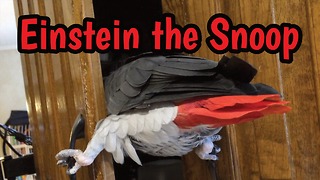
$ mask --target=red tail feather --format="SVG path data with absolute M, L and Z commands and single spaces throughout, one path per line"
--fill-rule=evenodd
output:
M 213 127 L 218 127 L 225 126 L 231 124 L 235 124 L 252 120 L 256 119 L 269 114 L 279 114 L 283 113 L 288 112 L 291 108 L 285 105 L 289 102 L 282 101 L 279 95 L 275 94 L 265 95 L 250 96 L 246 95 L 238 96 L 224 96 L 184 102 L 178 106 L 178 114 L 174 122 L 181 128 L 188 128 L 199 125 L 209 125 Z

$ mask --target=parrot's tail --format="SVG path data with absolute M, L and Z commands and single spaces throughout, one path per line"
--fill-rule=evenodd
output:
M 291 108 L 287 106 L 287 101 L 281 100 L 280 95 L 276 94 L 272 94 L 268 95 L 257 95 L 253 96 L 248 95 L 232 96 L 224 96 L 190 101 L 186 101 L 178 105 L 178 112 L 177 116 L 174 121 L 180 128 L 188 128 L 200 125 L 209 125 L 212 127 L 218 127 L 245 122 L 259 118 L 269 114 L 279 114 L 287 112 L 291 110 Z

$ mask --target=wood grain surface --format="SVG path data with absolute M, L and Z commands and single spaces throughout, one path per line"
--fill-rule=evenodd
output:
M 206 28 L 207 21 L 212 14 L 219 12 L 226 14 L 232 19 L 234 25 L 242 23 L 247 25 L 258 24 L 266 25 L 274 23 L 279 24 L 286 22 L 299 25 L 303 33 L 303 42 L 298 52 L 294 54 L 294 62 L 290 64 L 281 64 L 277 54 L 264 53 L 260 54 L 242 53 L 236 55 L 247 60 L 257 68 L 259 73 L 255 78 L 254 82 L 262 82 L 273 86 L 283 95 L 284 99 L 290 101 L 293 110 L 285 115 L 275 115 L 263 118 L 256 121 L 227 127 L 222 133 L 224 139 L 218 144 L 223 148 L 216 168 L 215 179 L 222 179 L 294 179 L 318 179 L 320 174 L 319 162 L 320 149 L 319 96 L 320 74 L 318 57 L 320 52 L 318 46 L 320 40 L 319 33 L 320 14 L 318 10 L 320 3 L 316 1 L 295 0 L 291 1 L 275 0 L 263 1 L 241 0 L 231 0 L 227 1 L 221 0 L 210 1 L 200 0 L 185 0 L 167 1 L 163 0 L 164 11 L 176 14 L 178 21 L 183 25 L 190 23 L 196 24 L 200 27 L 203 37 L 202 48 L 194 55 L 216 60 L 220 57 L 212 52 L 206 47 L 204 40 L 208 35 Z M 209 167 L 204 169 L 206 162 L 197 163 L 197 157 L 188 155 L 185 159 L 187 179 L 212 179 L 208 174 Z
M 37 176 L 38 179 L 57 179 L 61 180 L 70 178 L 65 173 L 66 168 L 61 168 L 56 165 L 55 154 L 61 150 L 69 147 L 69 136 L 75 119 L 79 113 L 83 113 L 86 119 L 86 130 L 85 128 L 86 139 L 78 141 L 76 147 L 83 150 L 92 135 L 97 121 L 106 115 L 101 69 L 98 54 L 87 54 L 83 53 L 77 54 L 66 53 L 50 54 L 34 53 L 36 54 L 21 54 L 30 120 L 32 127 Z M 52 0 L 21 0 L 16 3 L 16 10 L 18 15 L 38 14 L 50 17 L 52 25 L 60 23 L 68 26 L 75 23 L 82 24 L 83 17 L 93 17 L 93 11 L 92 2 L 87 0 L 74 0 L 70 1 Z M 103 152 L 97 159 L 94 164 L 94 168 L 81 168 L 77 174 L 77 179 L 114 179 L 111 157 Z

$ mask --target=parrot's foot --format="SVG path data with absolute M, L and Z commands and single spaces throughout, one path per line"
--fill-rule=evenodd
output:
M 94 158 L 91 158 L 85 155 L 81 150 L 75 149 L 67 149 L 60 151 L 56 156 L 57 161 L 58 159 L 57 165 L 66 166 L 68 166 L 67 173 L 68 174 L 74 174 L 83 166 L 87 166 L 91 164 L 93 162 Z
M 219 135 L 214 135 L 214 136 L 206 138 L 200 146 L 199 146 L 195 149 L 195 153 L 199 156 L 200 159 L 207 160 L 218 160 L 217 152 L 218 154 L 221 150 L 221 148 L 214 144 L 212 141 L 217 141 L 221 140 L 221 136 Z
M 199 153 L 198 156 L 203 160 L 211 160 L 215 161 L 218 160 L 218 156 L 217 155 L 207 154 L 202 154 L 201 157 L 200 157 Z

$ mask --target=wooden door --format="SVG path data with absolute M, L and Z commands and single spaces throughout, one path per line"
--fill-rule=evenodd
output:
M 200 161 L 192 154 L 185 157 L 186 172 L 188 179 L 209 179 L 213 176 L 217 179 L 241 179 L 245 180 L 258 179 L 290 179 L 294 180 L 319 179 L 320 174 L 320 62 L 318 58 L 320 54 L 319 46 L 320 38 L 320 10 L 320 2 L 309 0 L 268 0 L 264 1 L 244 0 L 162 0 L 164 12 L 170 12 L 176 14 L 177 22 L 182 25 L 190 23 L 198 24 L 203 35 L 202 46 L 195 55 L 217 60 L 222 56 L 213 53 L 206 47 L 205 40 L 208 36 L 207 29 L 207 22 L 214 13 L 225 13 L 232 19 L 234 25 L 242 23 L 247 25 L 258 24 L 267 25 L 273 23 L 280 24 L 284 22 L 296 24 L 301 27 L 303 34 L 303 42 L 298 52 L 294 54 L 294 62 L 290 64 L 280 64 L 277 54 L 271 54 L 263 53 L 258 55 L 250 53 L 241 53 L 236 55 L 253 64 L 259 71 L 254 81 L 269 84 L 279 90 L 286 100 L 291 101 L 292 111 L 284 115 L 267 117 L 257 121 L 226 127 L 222 133 L 223 137 L 221 144 L 222 150 L 220 159 L 216 164 L 216 174 L 211 171 L 207 162 Z
M 106 115 L 102 77 L 98 53 L 88 54 L 83 53 L 79 54 L 64 53 L 52 54 L 34 53 L 36 54 L 21 54 L 23 71 L 27 97 L 28 109 L 32 131 L 34 151 L 36 166 L 37 178 L 43 180 L 47 179 L 58 180 L 70 179 L 65 172 L 66 168 L 61 168 L 56 165 L 55 154 L 61 150 L 69 147 L 69 135 L 73 124 L 78 114 L 82 113 L 86 118 L 85 135 L 86 139 L 76 144 L 77 148 L 84 149 L 86 145 L 93 133 L 97 121 Z M 38 14 L 50 17 L 52 25 L 60 23 L 68 26 L 75 23 L 82 24 L 83 17 L 93 17 L 92 2 L 88 0 L 74 0 L 70 1 L 56 0 L 19 0 L 15 2 L 17 15 Z M 112 163 L 110 157 L 105 154 L 101 154 L 94 163 L 94 168 L 82 168 L 77 174 L 77 179 L 114 179 Z

